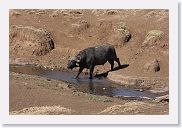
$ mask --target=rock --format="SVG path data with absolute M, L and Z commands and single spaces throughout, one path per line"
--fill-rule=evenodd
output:
M 50 81 L 52 80 L 48 78 L 45 80 Z
M 145 90 L 143 89 L 134 89 L 134 90 L 142 92 Z
M 126 27 L 126 24 L 123 22 L 119 22 L 115 28 L 118 32 L 122 33 L 126 33 L 128 30 L 129 29 L 127 25 Z
M 13 18 L 21 15 L 22 14 L 18 11 L 14 10 L 10 10 L 9 13 L 10 18 L 12 18 L 13 16 Z
M 51 35 L 47 30 L 39 28 L 40 29 L 38 29 L 34 27 L 30 26 L 12 25 L 14 26 L 10 26 L 10 32 L 9 36 L 10 42 L 10 53 L 14 54 L 29 55 L 34 55 L 39 56 L 44 55 L 51 51 L 53 48 L 54 50 L 54 43 L 53 39 Z
M 152 30 L 148 32 L 143 43 L 142 42 L 142 47 L 145 48 L 152 48 L 156 46 L 156 45 L 160 45 L 158 46 L 162 45 L 160 44 L 160 40 L 163 38 L 164 34 L 164 32 L 159 30 Z
M 60 106 L 43 106 L 39 107 L 35 107 L 25 108 L 21 110 L 17 111 L 14 111 L 10 112 L 10 115 L 69 115 L 75 113 L 75 111 L 70 109 L 65 108 Z
M 29 83 L 23 82 L 24 86 L 27 86 L 28 84 Z
M 77 9 L 73 9 L 69 10 L 70 15 L 71 14 L 78 15 L 83 15 L 82 11 Z
M 157 98 L 153 101 L 158 102 L 169 102 L 169 95 L 165 95 L 166 96 L 155 97 Z
M 52 14 L 48 15 L 52 18 L 59 17 L 59 15 L 68 16 L 78 16 L 83 15 L 82 10 L 72 9 L 56 9 L 58 10 L 53 10 Z
M 101 88 L 104 90 L 106 90 L 106 88 Z
M 156 72 L 160 71 L 160 65 L 158 60 L 156 59 L 154 59 L 154 60 L 150 62 L 145 64 L 144 67 L 144 71 L 147 72 Z
M 53 11 L 49 16 L 53 18 L 60 16 L 58 15 L 68 16 L 69 14 L 68 10 L 60 9 L 56 10 L 53 10 Z
M 116 105 L 109 107 L 98 113 L 99 114 L 109 114 L 113 115 L 120 114 L 131 113 L 135 114 L 140 113 L 141 110 L 147 109 L 155 105 L 145 103 L 143 102 L 127 102 L 129 103 L 125 103 L 124 105 Z
M 110 15 L 114 15 L 118 14 L 117 10 L 106 10 L 106 14 Z
M 119 40 L 120 40 L 121 43 L 124 43 L 129 42 L 132 37 L 132 35 L 129 30 L 128 26 L 126 26 L 126 24 L 122 22 L 120 22 L 116 25 L 118 26 L 115 26 L 115 32 L 118 32 L 114 35 L 113 39 L 114 37 L 116 41 Z
M 71 85 L 64 83 L 60 83 L 56 86 L 64 90 L 69 90 L 71 87 Z

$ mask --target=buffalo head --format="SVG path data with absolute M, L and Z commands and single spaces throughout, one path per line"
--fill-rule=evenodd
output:
M 73 58 L 73 59 L 68 60 L 67 68 L 70 69 L 72 69 L 76 67 L 79 67 L 78 62 L 79 64 L 79 60 L 77 58 Z

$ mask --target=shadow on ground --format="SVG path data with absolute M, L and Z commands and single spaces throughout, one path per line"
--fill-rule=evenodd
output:
M 113 72 L 110 70 L 108 71 L 100 74 L 96 74 L 94 77 L 100 78 L 105 77 L 107 77 L 109 72 Z M 115 67 L 113 70 L 114 71 L 120 70 L 121 69 L 126 68 L 130 65 L 128 64 L 123 64 L 123 65 Z

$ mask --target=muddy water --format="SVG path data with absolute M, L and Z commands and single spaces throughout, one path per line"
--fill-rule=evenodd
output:
M 135 99 L 156 99 L 154 98 L 163 94 L 156 94 L 145 91 L 138 91 L 124 87 L 122 87 L 105 79 L 99 79 L 95 78 L 91 80 L 89 78 L 88 80 L 88 75 L 83 75 L 83 72 L 79 77 L 79 79 L 75 79 L 76 73 L 77 72 L 71 72 L 61 71 L 55 70 L 45 69 L 38 67 L 30 65 L 10 65 L 10 71 L 13 72 L 27 74 L 31 75 L 35 75 L 48 78 L 48 80 L 51 79 L 59 80 L 71 83 L 72 86 L 73 84 L 77 91 L 99 95 L 104 95 L 112 97 L 130 98 Z

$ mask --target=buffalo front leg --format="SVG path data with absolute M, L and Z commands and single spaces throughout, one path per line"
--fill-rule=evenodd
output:
M 113 71 L 114 65 L 114 61 L 112 60 L 107 61 L 110 63 L 111 67 L 111 71 Z
M 80 67 L 77 75 L 75 78 L 77 79 L 80 74 L 83 70 L 85 68 Z
M 89 79 L 92 79 L 93 77 L 94 66 L 90 66 L 90 75 Z

